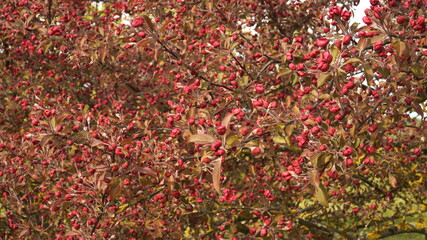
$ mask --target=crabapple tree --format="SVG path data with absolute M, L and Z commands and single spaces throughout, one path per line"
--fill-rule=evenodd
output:
M 0 234 L 7 239 L 374 239 L 406 232 L 426 234 L 426 140 L 427 0 L 370 0 L 370 7 L 364 11 L 363 23 L 350 23 L 357 0 L 173 0 L 169 1 L 119 0 L 92 1 L 84 0 L 2 0 L 0 6 Z

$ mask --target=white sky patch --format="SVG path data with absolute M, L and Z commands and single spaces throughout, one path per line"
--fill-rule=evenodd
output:
M 360 0 L 360 2 L 358 6 L 354 9 L 354 14 L 350 20 L 350 25 L 355 22 L 359 23 L 359 25 L 363 23 L 362 20 L 362 19 L 365 15 L 364 10 L 371 7 L 370 6 L 369 0 Z
M 360 2 L 358 6 L 354 9 L 354 14 L 350 20 L 350 25 L 354 23 L 354 22 L 359 23 L 359 26 L 363 26 L 364 24 L 362 20 L 362 19 L 365 15 L 364 11 L 366 10 L 364 9 L 370 8 L 370 4 L 369 0 L 360 0 Z M 410 112 L 409 114 L 411 118 L 421 118 L 418 113 L 414 112 Z M 379 83 L 386 80 L 378 80 L 377 83 Z M 365 84 L 367 85 L 366 79 L 364 83 Z M 426 104 L 427 106 L 427 101 L 423 104 Z

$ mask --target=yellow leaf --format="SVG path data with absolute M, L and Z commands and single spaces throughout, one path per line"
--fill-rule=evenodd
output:
M 381 236 L 382 235 L 376 232 L 378 231 L 374 231 L 367 234 L 367 239 L 370 240 L 375 240 L 380 238 Z

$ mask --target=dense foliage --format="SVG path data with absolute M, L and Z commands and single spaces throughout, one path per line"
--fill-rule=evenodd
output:
M 0 236 L 10 239 L 177 239 L 185 238 L 204 239 L 374 239 L 403 232 L 426 233 L 427 225 L 423 215 L 426 208 L 426 87 L 427 47 L 426 26 L 427 0 L 371 0 L 362 24 L 350 24 L 351 10 L 359 1 L 339 0 L 177 0 L 173 1 L 113 0 L 106 1 L 66 0 L 2 0 L 0 7 Z

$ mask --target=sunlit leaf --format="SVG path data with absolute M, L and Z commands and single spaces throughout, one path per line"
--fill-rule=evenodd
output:
M 388 175 L 389 184 L 394 188 L 398 187 L 397 186 L 397 180 L 395 176 L 391 174 Z
M 277 136 L 273 137 L 273 139 L 274 143 L 279 144 L 285 144 L 286 142 L 286 141 L 283 137 L 279 136 Z
M 230 113 L 226 115 L 222 121 L 221 124 L 222 125 L 226 127 L 227 131 L 229 131 L 230 127 L 230 122 L 232 118 L 235 115 L 232 113 Z
M 328 195 L 328 194 L 323 185 L 317 185 L 315 191 L 315 197 L 316 199 L 322 206 L 327 207 L 329 206 Z
M 212 136 L 207 134 L 197 134 L 190 136 L 190 137 L 188 141 L 191 142 L 198 144 L 210 144 L 214 142 L 215 142 L 216 139 Z
M 132 170 L 138 172 L 142 174 L 151 176 L 152 177 L 157 177 L 157 174 L 153 169 L 145 167 L 136 167 Z
M 331 73 L 329 72 L 325 72 L 321 73 L 317 80 L 317 87 L 319 87 L 323 86 L 328 79 L 331 75 Z
M 374 75 L 373 69 L 372 69 L 371 65 L 367 64 L 369 63 L 365 63 L 363 64 L 365 75 L 365 76 L 368 82 L 372 80 Z
M 221 163 L 221 159 L 219 158 L 214 161 L 214 166 L 212 174 L 213 183 L 214 189 L 218 192 L 216 193 L 221 194 L 220 187 L 220 181 Z

